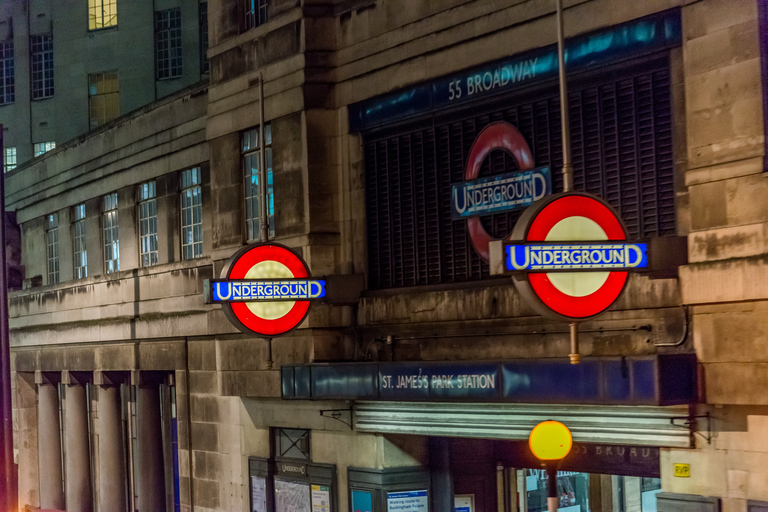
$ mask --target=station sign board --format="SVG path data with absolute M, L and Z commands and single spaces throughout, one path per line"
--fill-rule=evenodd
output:
M 221 279 L 211 281 L 211 302 L 221 304 L 228 319 L 243 332 L 267 336 L 280 336 L 297 327 L 307 315 L 311 301 L 324 298 L 326 293 L 325 280 L 312 279 L 306 263 L 288 247 L 275 243 L 259 243 L 245 247 L 233 255 L 222 270 Z
M 648 247 L 647 242 L 627 240 L 626 230 L 620 218 L 606 202 L 596 196 L 580 192 L 555 194 L 534 204 L 524 212 L 512 233 L 504 242 L 505 271 L 513 274 L 514 282 L 522 296 L 544 315 L 569 322 L 584 320 L 602 313 L 618 299 L 627 281 L 629 271 L 647 271 L 649 266 Z

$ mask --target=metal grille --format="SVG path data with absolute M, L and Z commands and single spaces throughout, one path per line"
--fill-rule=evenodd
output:
M 366 134 L 364 146 L 370 288 L 383 288 L 457 282 L 481 279 L 489 276 L 488 266 L 473 250 L 464 220 L 452 221 L 450 211 L 451 184 L 463 181 L 467 156 L 477 134 L 489 123 L 504 120 L 516 126 L 529 142 L 537 166 L 550 165 L 553 171 L 553 189 L 562 191 L 562 151 L 558 92 L 552 87 L 527 98 L 509 100 L 448 118 L 436 117 L 413 129 Z M 676 226 L 674 199 L 671 111 L 668 65 L 655 64 L 654 69 L 636 69 L 611 80 L 573 86 L 569 98 L 576 189 L 591 192 L 604 198 L 619 211 L 632 237 L 674 234 Z M 484 216 L 481 220 L 490 235 L 501 238 L 511 231 L 521 213 L 517 211 Z M 485 176 L 516 170 L 518 166 L 513 157 L 502 151 L 492 151 L 483 164 L 480 175 Z

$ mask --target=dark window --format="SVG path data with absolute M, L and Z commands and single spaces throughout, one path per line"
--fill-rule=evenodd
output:
M 264 24 L 268 21 L 268 0 L 244 0 L 245 4 L 245 30 Z
M 200 52 L 200 65 L 201 73 L 209 73 L 209 64 L 207 56 L 208 46 L 208 6 L 207 2 L 199 3 L 199 18 Z
M 53 51 L 53 43 L 51 34 L 43 34 L 31 36 L 31 63 L 32 85 L 32 99 L 38 99 L 52 97 L 54 93 L 54 74 Z
M 369 262 L 369 282 L 372 289 L 467 281 L 489 277 L 488 265 L 475 253 L 468 235 L 466 221 L 452 221 L 450 206 L 451 184 L 464 181 L 466 160 L 473 141 L 482 128 L 492 122 L 503 120 L 515 125 L 526 138 L 534 155 L 536 166 L 551 165 L 554 191 L 562 191 L 561 168 L 562 158 L 558 91 L 553 87 L 526 98 L 507 99 L 502 103 L 449 117 L 436 117 L 410 129 L 365 136 L 364 152 L 366 176 L 367 230 Z M 618 210 L 632 237 L 674 234 L 676 230 L 670 93 L 668 64 L 658 64 L 651 68 L 635 68 L 618 77 L 602 78 L 600 86 L 592 82 L 573 85 L 569 101 L 576 189 L 594 193 L 604 198 Z M 517 161 L 503 151 L 492 151 L 482 165 L 481 177 L 517 170 Z M 516 212 L 483 216 L 482 221 L 490 235 L 500 238 L 510 233 L 520 214 Z
M 169 10 L 157 11 L 155 14 L 155 35 L 156 57 L 156 76 L 158 80 L 181 77 L 182 71 L 182 49 L 180 8 L 167 9 Z
M 15 99 L 15 91 L 14 68 L 15 68 L 13 42 L 9 40 L 0 43 L 0 104 L 6 104 L 13 103 Z

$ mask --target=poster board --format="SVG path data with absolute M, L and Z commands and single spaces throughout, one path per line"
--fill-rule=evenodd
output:
M 455 503 L 454 507 L 456 512 L 475 512 L 474 498 L 474 494 L 466 494 L 462 495 L 455 495 Z
M 331 504 L 330 487 L 326 485 L 311 484 L 311 492 L 312 512 L 331 512 Z
M 428 512 L 428 491 L 426 489 L 422 490 L 393 492 L 387 492 L 387 512 Z
M 275 504 L 276 512 L 312 512 L 312 506 L 310 494 L 310 487 L 309 483 L 284 480 L 275 478 Z
M 258 476 L 251 476 L 251 506 L 252 512 L 267 512 L 267 501 L 266 478 Z
M 353 489 L 351 492 L 352 512 L 373 512 L 372 497 L 372 491 Z

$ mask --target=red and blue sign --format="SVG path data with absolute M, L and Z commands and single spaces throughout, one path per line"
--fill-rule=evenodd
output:
M 467 217 L 467 227 L 473 247 L 485 261 L 489 261 L 489 243 L 495 239 L 484 228 L 478 215 L 485 215 L 501 211 L 522 208 L 551 193 L 551 182 L 549 168 L 534 168 L 533 154 L 526 140 L 516 127 L 506 122 L 499 121 L 489 124 L 479 133 L 470 150 L 465 171 L 465 183 L 452 186 L 452 215 L 454 219 Z M 503 175 L 493 179 L 485 179 L 479 178 L 480 169 L 486 157 L 492 150 L 503 150 L 513 156 L 517 162 L 521 172 Z
M 505 242 L 505 270 L 514 273 L 514 282 L 522 296 L 542 313 L 561 320 L 572 321 L 584 320 L 602 313 L 616 301 L 624 289 L 630 271 L 648 270 L 648 248 L 646 243 L 627 241 L 626 230 L 618 215 L 602 200 L 589 194 L 577 192 L 553 195 L 531 206 L 523 213 L 512 234 Z
M 211 298 L 213 303 L 220 303 L 228 319 L 243 332 L 267 336 L 280 336 L 297 327 L 307 315 L 311 300 L 325 298 L 325 281 L 312 279 L 306 263 L 289 248 L 275 243 L 261 243 L 245 247 L 232 256 L 222 271 L 222 279 L 211 281 Z

